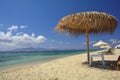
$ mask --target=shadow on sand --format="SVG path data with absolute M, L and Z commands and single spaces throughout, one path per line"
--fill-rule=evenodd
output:
M 91 66 L 89 67 L 101 68 L 101 69 L 112 70 L 116 70 L 116 61 L 105 61 L 105 67 L 103 67 L 102 62 L 103 61 L 93 61 Z M 88 65 L 88 63 L 86 62 L 81 63 L 84 65 Z

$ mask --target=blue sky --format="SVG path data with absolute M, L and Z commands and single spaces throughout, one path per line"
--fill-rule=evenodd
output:
M 59 20 L 63 17 L 70 14 L 80 12 L 91 11 L 106 12 L 114 16 L 118 19 L 118 25 L 114 33 L 115 34 L 109 35 L 110 34 L 94 35 L 90 35 L 90 45 L 92 49 L 94 48 L 92 45 L 100 40 L 102 40 L 109 43 L 114 47 L 116 44 L 120 44 L 120 36 L 119 38 L 120 31 L 120 27 L 119 23 L 120 19 L 120 5 L 119 7 L 120 0 L 102 0 L 104 1 L 98 0 L 0 0 L 0 50 L 9 50 L 17 48 L 37 47 L 47 48 L 66 49 L 84 49 L 86 48 L 85 39 L 85 35 L 81 35 L 78 37 L 74 37 L 68 36 L 64 34 L 60 34 L 55 32 L 54 29 L 56 26 Z

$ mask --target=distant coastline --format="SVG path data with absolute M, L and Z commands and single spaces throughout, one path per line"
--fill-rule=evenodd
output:
M 34 48 L 30 47 L 32 48 L 20 48 L 11 50 L 1 51 L 0 52 L 37 52 L 46 51 L 44 52 L 51 51 L 82 51 L 80 50 L 85 51 L 87 50 L 85 49 L 53 49 L 39 48 Z M 89 51 L 96 51 L 101 49 L 92 49 Z

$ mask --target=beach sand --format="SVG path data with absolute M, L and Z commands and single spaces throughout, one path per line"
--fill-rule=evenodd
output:
M 93 59 L 93 63 L 92 67 L 89 67 L 86 62 L 87 62 L 87 56 L 86 54 L 82 54 L 71 56 L 64 58 L 59 59 L 44 63 L 40 64 L 36 64 L 25 66 L 22 67 L 18 69 L 14 69 L 9 71 L 4 72 L 0 72 L 0 80 L 120 80 L 120 71 L 115 70 L 115 68 L 114 64 L 120 54 L 120 49 L 117 49 L 113 52 L 116 54 L 112 55 L 106 55 L 104 56 L 105 58 L 106 67 L 104 68 L 102 67 L 101 60 L 102 59 L 98 58 Z M 97 54 L 97 52 L 93 52 L 90 54 Z

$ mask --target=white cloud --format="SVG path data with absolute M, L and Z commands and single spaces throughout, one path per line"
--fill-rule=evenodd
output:
M 17 48 L 21 48 L 34 47 L 38 47 L 40 43 L 45 41 L 46 39 L 43 35 L 39 35 L 37 36 L 33 33 L 30 35 L 26 33 L 20 32 L 17 33 L 13 35 L 12 32 L 13 31 L 18 29 L 18 26 L 11 25 L 13 26 L 9 27 L 7 32 L 6 33 L 1 31 L 0 32 L 0 49 L 3 50 L 8 50 Z
M 110 39 L 110 41 L 112 45 L 116 44 L 120 44 L 120 40 L 114 39 Z
M 26 46 L 27 48 L 27 45 L 31 45 L 29 47 L 33 45 L 33 44 L 37 44 L 36 45 L 44 41 L 45 41 L 46 38 L 44 36 L 40 35 L 38 37 L 34 37 L 29 35 L 25 33 L 26 34 L 24 34 L 20 36 L 13 36 L 12 38 L 13 42 L 17 45 L 19 44 L 20 45 Z
M 0 40 L 12 40 L 10 38 L 12 34 L 10 32 L 4 33 L 5 32 L 0 32 Z
M 34 37 L 35 37 L 35 34 L 33 32 L 31 36 Z
M 27 26 L 20 26 L 21 29 L 27 28 Z
M 11 25 L 12 26 L 7 29 L 7 30 L 11 32 L 15 31 L 20 28 L 21 29 L 27 28 L 27 26 L 25 26 L 21 25 L 23 26 Z
M 25 33 L 23 32 L 19 32 L 15 35 L 19 36 Z
M 12 32 L 13 31 L 17 30 L 18 28 L 18 26 L 12 25 L 12 26 L 8 28 L 8 31 Z

